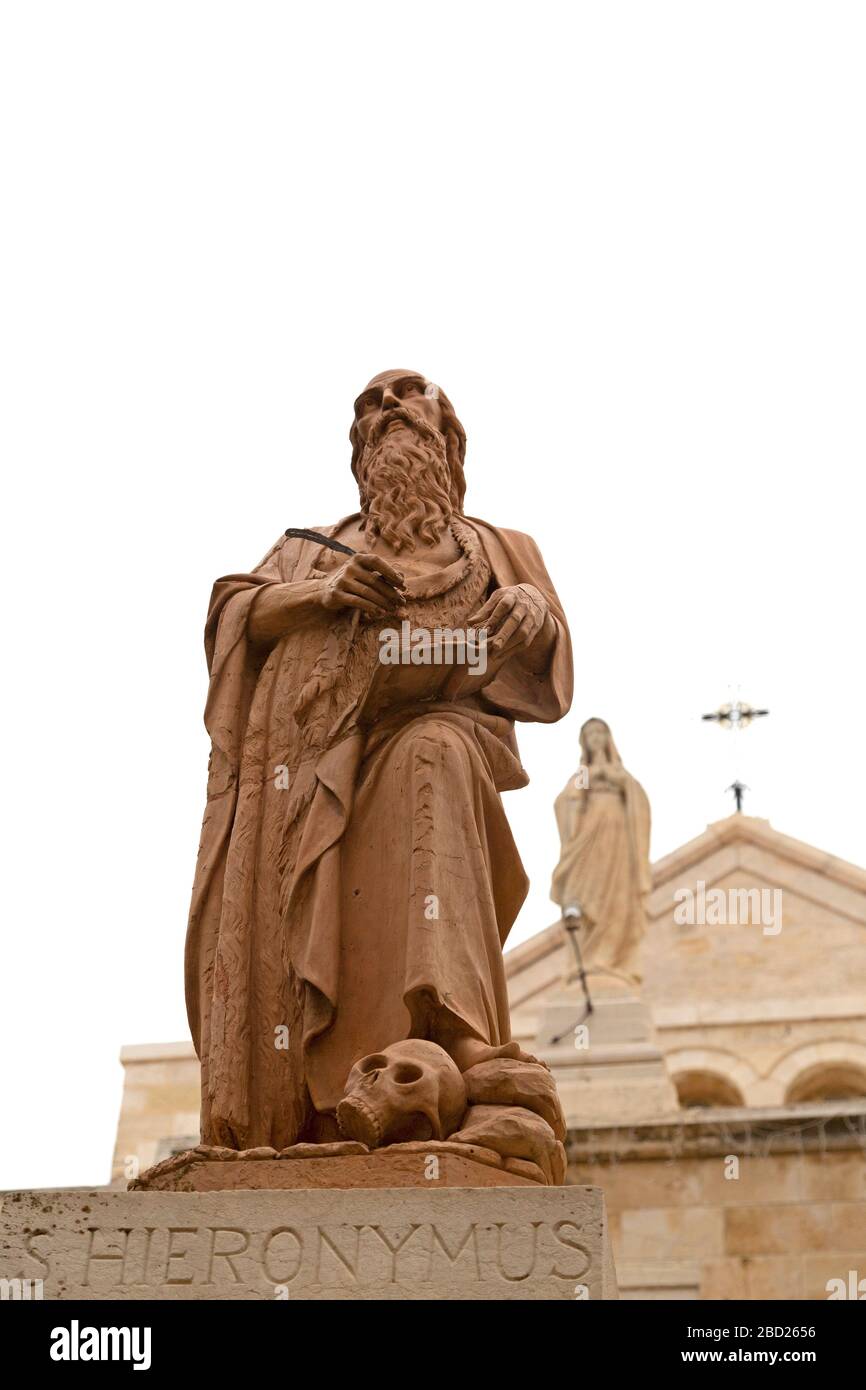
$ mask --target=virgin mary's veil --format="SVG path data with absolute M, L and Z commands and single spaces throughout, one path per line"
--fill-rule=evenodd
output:
M 579 739 L 583 761 L 588 766 L 591 762 L 591 757 L 587 746 L 586 731 L 590 725 L 597 724 L 605 729 L 607 736 L 607 757 L 609 762 L 622 766 L 622 760 L 615 745 L 610 728 L 606 721 L 597 717 L 591 717 L 585 721 L 580 730 Z

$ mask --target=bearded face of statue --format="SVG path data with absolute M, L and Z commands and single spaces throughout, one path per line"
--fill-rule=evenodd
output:
M 385 373 L 372 381 L 355 403 L 355 417 L 357 431 L 363 441 L 368 442 L 371 433 L 381 422 L 404 404 L 417 416 L 421 416 L 441 433 L 443 428 L 443 412 L 440 404 L 438 388 L 427 382 L 422 376 L 415 374 Z
M 356 402 L 354 434 L 356 445 L 355 471 L 359 487 L 363 527 L 372 537 L 380 536 L 397 552 L 414 550 L 418 542 L 434 545 L 446 528 L 455 510 L 454 481 L 445 430 L 445 415 L 438 390 L 417 374 L 386 373 L 374 380 Z

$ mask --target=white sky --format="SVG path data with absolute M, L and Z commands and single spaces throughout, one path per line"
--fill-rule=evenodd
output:
M 39 3 L 4 6 L 0 23 L 3 454 L 6 461 L 5 897 L 1 1186 L 106 1182 L 120 1097 L 119 1046 L 187 1037 L 182 988 L 182 945 L 205 787 L 203 620 L 212 579 L 253 565 L 287 525 L 322 525 L 355 508 L 347 435 L 354 396 L 377 369 L 407 365 L 443 384 L 468 430 L 468 511 L 537 538 L 572 621 L 577 663 L 574 713 L 559 726 L 524 728 L 520 744 L 533 784 L 505 800 L 533 887 L 513 941 L 549 924 L 548 883 L 558 850 L 551 802 L 578 761 L 577 728 L 590 713 L 604 716 L 653 805 L 655 858 L 728 813 L 734 737 L 698 721 L 736 688 L 773 714 L 741 736 L 740 776 L 751 787 L 746 808 L 791 835 L 864 863 L 863 503 L 866 264 L 864 8 L 847 3 L 350 4 Z

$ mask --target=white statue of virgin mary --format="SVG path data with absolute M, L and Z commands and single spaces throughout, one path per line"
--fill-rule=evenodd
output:
M 610 974 L 637 983 L 641 979 L 639 949 L 645 928 L 644 899 L 652 884 L 649 861 L 650 806 L 643 788 L 624 768 L 607 723 L 592 717 L 580 729 L 582 766 L 556 800 L 555 807 L 561 842 L 561 857 L 552 879 L 551 898 L 560 906 L 565 921 L 579 923 L 581 953 L 585 971 Z

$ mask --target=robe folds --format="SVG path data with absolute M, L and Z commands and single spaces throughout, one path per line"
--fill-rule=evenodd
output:
M 528 885 L 502 807 L 500 792 L 527 784 L 514 737 L 514 720 L 553 722 L 568 712 L 572 689 L 571 645 L 564 615 L 535 543 L 526 536 L 462 517 L 480 544 L 495 589 L 528 582 L 545 594 L 557 633 L 546 672 L 533 675 L 516 655 L 508 658 L 478 696 L 397 708 L 368 727 L 353 720 L 354 701 L 344 679 L 357 621 L 348 610 L 310 615 L 267 651 L 248 640 L 249 615 L 265 586 L 316 578 L 334 559 L 313 541 L 282 537 L 253 573 L 224 576 L 215 583 L 204 636 L 210 682 L 204 717 L 211 741 L 207 797 L 186 941 L 186 995 L 190 1027 L 202 1070 L 202 1141 L 240 1148 L 269 1145 L 279 1149 L 312 1135 L 316 1115 L 333 1111 L 353 1061 L 406 1036 L 423 1036 L 433 1012 L 451 1016 L 467 1031 L 495 1045 L 510 1038 L 502 949 Z M 320 532 L 338 537 L 350 518 Z

